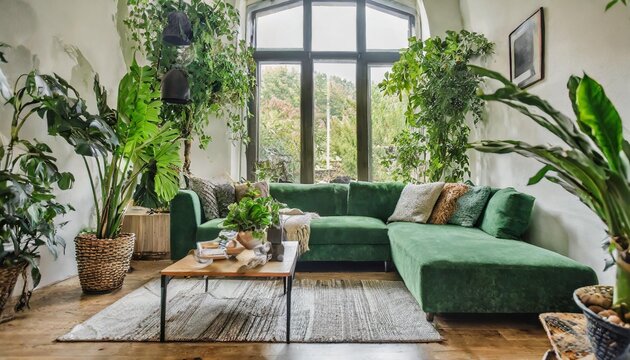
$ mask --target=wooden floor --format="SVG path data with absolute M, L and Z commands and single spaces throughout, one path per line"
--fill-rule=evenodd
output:
M 384 359 L 391 360 L 416 359 L 540 359 L 549 346 L 547 339 L 535 316 L 475 316 L 453 315 L 436 317 L 436 323 L 439 331 L 446 340 L 442 343 L 420 344 L 291 344 L 227 343 L 56 343 L 55 339 L 69 331 L 73 326 L 85 320 L 126 294 L 158 275 L 159 270 L 169 262 L 138 261 L 133 263 L 134 271 L 128 275 L 123 288 L 114 294 L 91 296 L 81 294 L 77 277 L 34 292 L 31 304 L 32 309 L 17 316 L 14 320 L 0 325 L 0 359 L 36 358 L 67 359 L 117 358 L 134 359 L 210 359 L 241 360 L 264 359 L 278 360 L 282 359 L 309 360 L 329 359 L 342 360 L 367 360 Z M 298 273 L 296 278 L 361 278 L 393 280 L 398 278 L 395 273 Z

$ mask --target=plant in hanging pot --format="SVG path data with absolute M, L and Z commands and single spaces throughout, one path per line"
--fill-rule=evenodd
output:
M 573 121 L 555 109 L 547 102 L 520 89 L 498 73 L 471 65 L 471 70 L 478 74 L 501 82 L 503 86 L 492 94 L 481 95 L 482 99 L 503 102 L 548 130 L 564 142 L 567 146 L 534 146 L 516 140 L 494 141 L 482 141 L 469 145 L 476 150 L 491 153 L 515 153 L 535 159 L 544 164 L 543 168 L 529 180 L 529 184 L 535 184 L 544 178 L 559 185 L 576 196 L 594 212 L 606 224 L 608 239 L 604 245 L 611 255 L 605 269 L 616 265 L 616 287 L 595 286 L 577 289 L 573 297 L 588 319 L 588 334 L 597 359 L 616 359 L 630 344 L 630 143 L 623 138 L 623 130 L 621 117 L 605 93 L 601 85 L 587 75 L 581 77 L 571 76 L 567 85 L 570 98 L 577 121 Z
M 257 197 L 257 191 L 251 188 L 247 195 L 237 203 L 230 204 L 229 209 L 229 213 L 221 225 L 224 229 L 231 230 L 238 232 L 237 239 L 245 248 L 251 250 L 261 245 L 266 241 L 267 235 L 267 229 L 274 224 L 279 224 L 279 211 L 282 204 L 271 197 Z
M 24 282 L 20 298 L 16 306 L 16 311 L 29 306 L 30 293 L 26 273 L 27 267 L 31 265 L 32 288 L 38 287 L 41 277 L 38 262 L 40 246 L 46 245 L 56 259 L 58 246 L 65 247 L 65 241 L 58 235 L 58 231 L 65 223 L 56 221 L 59 216 L 67 213 L 72 207 L 57 202 L 54 192 L 54 187 L 64 190 L 71 188 L 74 178 L 71 173 L 61 172 L 55 164 L 56 160 L 51 154 L 51 150 L 47 145 L 36 140 L 28 140 L 21 137 L 21 130 L 30 117 L 40 109 L 42 97 L 46 96 L 48 91 L 41 78 L 35 71 L 19 77 L 12 89 L 0 68 L 0 97 L 4 98 L 12 111 L 10 137 L 7 144 L 3 144 L 0 138 L 0 316 L 13 291 L 18 278 L 21 274 Z M 6 62 L 1 49 L 7 45 L 0 43 L 0 62 Z
M 80 280 L 84 293 L 104 293 L 113 291 L 121 287 L 128 269 L 133 251 L 135 234 L 120 233 L 124 213 L 131 200 L 141 174 L 149 168 L 155 169 L 154 185 L 156 194 L 164 201 L 172 200 L 178 189 L 178 169 L 181 164 L 179 157 L 178 132 L 171 124 L 162 122 L 159 116 L 161 105 L 159 91 L 155 82 L 155 71 L 147 66 L 141 67 L 134 61 L 129 71 L 119 83 L 118 92 L 117 110 L 110 108 L 107 103 L 107 93 L 100 85 L 97 77 L 93 81 L 98 113 L 92 114 L 88 112 L 84 101 L 70 85 L 55 77 L 44 78 L 54 90 L 54 94 L 46 99 L 40 115 L 48 121 L 49 133 L 63 137 L 83 159 L 91 188 L 96 214 L 96 228 L 94 232 L 80 234 L 75 238 L 77 261 Z

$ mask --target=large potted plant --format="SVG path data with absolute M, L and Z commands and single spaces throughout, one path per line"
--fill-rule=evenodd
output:
M 482 78 L 468 69 L 467 64 L 475 58 L 491 55 L 495 46 L 482 35 L 464 30 L 460 32 L 448 31 L 445 38 L 433 37 L 424 41 L 415 37 L 409 38 L 409 46 L 401 52 L 400 58 L 378 86 L 386 95 L 394 95 L 406 103 L 405 120 L 408 127 L 395 137 L 393 146 L 381 160 L 381 164 L 391 172 L 395 179 L 407 182 L 461 181 L 464 176 L 470 173 L 468 158 L 466 151 L 470 130 L 465 120 L 470 113 L 474 124 L 481 118 L 482 112 L 482 102 L 476 95 L 476 90 Z
M 118 92 L 117 110 L 110 108 L 107 103 L 107 93 L 100 85 L 97 76 L 94 82 L 94 89 L 98 111 L 97 115 L 89 113 L 84 101 L 70 85 L 58 78 L 52 77 L 45 78 L 54 92 L 44 102 L 40 114 L 47 119 L 50 133 L 64 138 L 84 160 L 95 206 L 96 228 L 93 232 L 79 234 L 75 240 L 78 269 L 81 285 L 85 293 L 99 293 L 110 292 L 121 287 L 128 269 L 133 250 L 135 234 L 121 233 L 121 225 L 124 213 L 131 200 L 140 176 L 147 168 L 152 167 L 156 170 L 153 186 L 156 193 L 164 201 L 172 200 L 178 189 L 178 169 L 181 164 L 179 156 L 178 131 L 169 123 L 163 123 L 159 116 L 161 105 L 160 96 L 155 79 L 155 70 L 147 66 L 140 66 L 134 61 L 129 71 L 119 83 Z
M 4 98 L 12 111 L 10 134 L 7 144 L 3 144 L 0 138 L 0 316 L 14 288 L 18 278 L 22 274 L 24 285 L 15 310 L 20 310 L 28 305 L 31 292 L 28 287 L 26 271 L 30 264 L 33 289 L 37 287 L 41 278 L 38 261 L 40 247 L 45 245 L 56 259 L 58 246 L 65 247 L 65 242 L 58 234 L 59 228 L 66 224 L 56 222 L 59 216 L 67 213 L 72 207 L 57 202 L 54 192 L 55 187 L 64 190 L 71 188 L 74 179 L 73 174 L 59 171 L 56 165 L 49 146 L 36 140 L 22 139 L 21 132 L 25 123 L 40 109 L 42 97 L 48 96 L 48 90 L 41 78 L 35 71 L 19 77 L 12 88 L 0 68 L 0 97 Z M 0 42 L 0 62 L 6 62 L 2 49 L 8 46 Z
M 279 224 L 279 212 L 281 204 L 271 197 L 257 197 L 255 190 L 251 190 L 248 194 L 237 203 L 230 204 L 228 214 L 222 223 L 223 229 L 232 230 L 238 232 L 237 239 L 244 247 L 251 250 L 263 244 L 267 238 L 267 231 L 270 226 Z
M 564 142 L 565 146 L 531 145 L 517 140 L 493 141 L 482 141 L 471 144 L 471 147 L 479 151 L 491 153 L 515 153 L 535 159 L 545 165 L 529 180 L 529 184 L 536 184 L 544 178 L 559 185 L 576 196 L 605 223 L 609 237 L 604 245 L 611 255 L 606 268 L 616 265 L 616 283 L 614 289 L 603 287 L 589 287 L 576 290 L 574 298 L 587 317 L 590 340 L 598 359 L 616 359 L 630 343 L 630 155 L 630 143 L 623 138 L 623 130 L 621 117 L 605 93 L 601 85 L 587 75 L 582 77 L 572 76 L 567 85 L 576 120 L 572 120 L 538 97 L 520 89 L 498 73 L 471 65 L 471 70 L 478 74 L 500 81 L 504 86 L 492 94 L 481 94 L 482 99 L 501 102 L 511 107 L 546 129 Z

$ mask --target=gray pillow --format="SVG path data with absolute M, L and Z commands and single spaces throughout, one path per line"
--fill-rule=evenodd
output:
M 388 222 L 399 221 L 407 222 L 426 223 L 428 220 L 445 184 L 444 182 L 431 183 L 418 185 L 410 184 L 406 185 L 401 194 L 393 214 L 389 217 Z
M 475 186 L 470 188 L 468 192 L 458 199 L 455 212 L 448 221 L 448 223 L 467 227 L 474 227 L 474 226 L 482 213 L 491 193 L 491 188 L 488 186 Z
M 208 180 L 192 176 L 188 178 L 189 184 L 190 189 L 196 193 L 200 199 L 201 204 L 203 209 L 206 220 L 210 220 L 215 219 L 219 217 L 219 209 L 217 200 L 214 188 L 214 184 Z
M 218 205 L 219 217 L 224 218 L 226 217 L 229 211 L 228 208 L 229 205 L 236 202 L 235 191 L 233 184 L 229 183 L 223 183 L 219 184 L 214 184 L 214 190 Z

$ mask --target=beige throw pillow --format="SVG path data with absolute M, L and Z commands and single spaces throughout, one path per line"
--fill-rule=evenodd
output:
M 428 222 L 432 224 L 446 224 L 451 217 L 455 212 L 457 208 L 457 200 L 469 190 L 469 185 L 458 183 L 449 183 L 445 184 L 437 201 L 434 207 Z
M 426 223 L 432 212 L 433 208 L 439 197 L 444 186 L 444 182 L 431 183 L 418 185 L 410 184 L 406 185 L 401 194 L 393 214 L 389 217 L 388 222 L 400 221 L 405 222 L 409 222 Z

